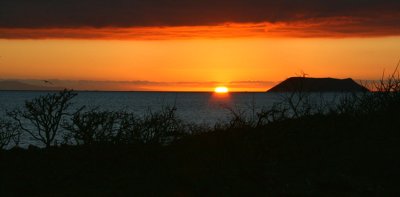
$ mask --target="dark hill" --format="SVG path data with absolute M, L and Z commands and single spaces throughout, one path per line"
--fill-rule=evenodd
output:
M 295 77 L 291 77 L 280 83 L 267 91 L 268 92 L 291 92 L 295 91 L 312 92 L 362 92 L 369 91 L 368 89 L 360 85 L 350 78 L 345 79 L 325 78 L 315 78 Z
M 40 86 L 32 85 L 18 81 L 8 80 L 3 80 L 5 81 L 0 81 L 0 90 L 59 90 L 63 88 L 56 87 L 52 87 Z

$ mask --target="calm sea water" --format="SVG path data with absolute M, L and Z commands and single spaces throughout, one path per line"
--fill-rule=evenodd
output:
M 167 106 L 175 106 L 179 117 L 188 122 L 203 123 L 214 123 L 226 119 L 229 112 L 228 107 L 235 110 L 250 111 L 254 109 L 258 110 L 270 106 L 281 98 L 280 95 L 268 93 L 232 93 L 226 94 L 204 93 L 174 92 L 86 92 L 82 91 L 72 100 L 73 104 L 72 109 L 87 106 L 88 108 L 95 107 L 105 110 L 118 111 L 123 110 L 133 112 L 139 115 L 147 113 L 150 111 L 157 111 Z M 0 91 L 0 109 L 3 115 L 5 110 L 11 110 L 17 107 L 23 107 L 25 101 L 44 95 L 55 92 L 35 91 Z
M 132 112 L 138 115 L 143 115 L 147 113 L 160 110 L 164 107 L 173 106 L 177 107 L 177 115 L 186 122 L 190 123 L 207 124 L 211 125 L 217 122 L 226 121 L 230 116 L 229 108 L 238 111 L 245 112 L 250 115 L 255 111 L 259 111 L 263 108 L 267 108 L 282 100 L 282 95 L 273 93 L 232 93 L 226 94 L 204 93 L 172 92 L 90 92 L 82 91 L 72 100 L 73 104 L 71 110 L 77 109 L 83 106 L 90 108 L 98 107 L 101 110 L 118 111 L 122 110 Z M 57 92 L 35 91 L 0 91 L 0 112 L 1 116 L 5 116 L 6 112 L 18 108 L 23 108 L 25 100 L 30 100 L 43 95 Z M 27 146 L 28 144 L 41 145 L 25 135 L 22 146 Z M 334 94 L 329 94 L 324 96 L 327 100 L 335 98 Z

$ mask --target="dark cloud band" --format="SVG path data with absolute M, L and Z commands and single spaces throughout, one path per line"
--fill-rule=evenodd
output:
M 388 22 L 390 23 L 399 22 L 400 0 L 327 0 L 323 1 L 317 0 L 220 0 L 199 0 L 195 1 L 183 0 L 0 0 L 0 27 L 7 28 L 35 28 L 58 27 L 126 27 L 149 26 L 167 26 L 208 25 L 219 24 L 228 22 L 245 23 L 272 22 L 282 22 L 331 17 L 349 17 L 369 19 L 377 19 L 382 18 L 382 23 Z M 385 21 L 390 17 L 392 21 Z
M 370 35 L 370 32 L 380 32 L 372 35 L 397 35 L 400 30 L 400 1 L 396 0 L 287 0 L 201 0 L 194 1 L 183 0 L 0 0 L 0 36 L 4 29 L 22 28 L 30 29 L 67 28 L 124 28 L 147 27 L 204 26 L 217 25 L 229 23 L 270 23 L 274 24 L 283 23 L 287 25 L 284 31 L 290 31 L 290 24 L 310 23 L 309 31 L 314 31 L 312 21 L 315 21 L 316 31 L 321 31 L 321 23 L 332 23 L 334 28 L 323 27 L 323 29 L 334 33 Z M 339 24 L 331 19 L 345 19 L 349 22 Z M 380 30 L 373 29 L 380 28 Z

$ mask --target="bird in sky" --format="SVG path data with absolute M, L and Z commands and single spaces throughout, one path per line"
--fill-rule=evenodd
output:
M 45 83 L 49 83 L 47 84 L 53 85 L 53 83 L 52 82 L 47 80 L 43 80 L 44 82 Z

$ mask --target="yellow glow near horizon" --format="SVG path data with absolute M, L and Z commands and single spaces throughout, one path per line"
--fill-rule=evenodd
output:
M 394 68 L 399 58 L 400 44 L 400 37 L 354 38 L 264 38 L 211 39 L 154 40 L 73 40 L 64 39 L 32 40 L 10 40 L 0 39 L 0 79 L 55 79 L 77 81 L 75 89 L 81 84 L 85 85 L 84 80 L 120 82 L 125 81 L 138 81 L 141 83 L 130 83 L 117 90 L 184 91 L 207 91 L 222 83 L 228 85 L 231 92 L 244 91 L 265 91 L 275 83 L 304 72 L 311 77 L 325 77 L 363 79 L 379 79 L 384 69 L 388 71 Z M 99 86 L 94 89 L 105 89 Z
M 227 87 L 223 86 L 219 86 L 217 87 L 216 87 L 214 91 L 217 93 L 228 93 L 229 91 L 229 89 Z

